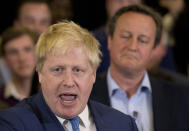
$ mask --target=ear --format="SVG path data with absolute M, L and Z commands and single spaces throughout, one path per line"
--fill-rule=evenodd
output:
M 94 71 L 92 75 L 93 75 L 93 85 L 95 83 L 96 79 L 96 71 Z
M 39 71 L 37 71 L 40 84 L 42 81 L 42 73 Z

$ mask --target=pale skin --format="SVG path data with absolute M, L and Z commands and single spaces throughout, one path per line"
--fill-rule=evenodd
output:
M 54 114 L 60 117 L 65 119 L 72 118 L 76 116 L 82 112 L 86 106 L 88 99 L 89 96 L 96 78 L 96 70 L 93 69 L 85 52 L 83 48 L 79 47 L 80 48 L 73 48 L 69 49 L 66 53 L 59 52 L 54 55 L 52 55 L 48 56 L 42 68 L 42 69 L 43 70 L 38 72 L 39 76 L 39 80 L 41 84 L 43 94 L 46 101 L 48 105 Z
M 111 61 L 110 72 L 112 76 L 120 87 L 127 93 L 128 98 L 132 97 L 135 94 L 139 87 L 143 78 L 148 64 L 151 57 L 151 54 L 154 47 L 155 36 L 156 32 L 156 27 L 155 23 L 151 17 L 143 14 L 133 12 L 129 12 L 122 15 L 121 15 L 116 24 L 116 27 L 112 38 L 110 35 L 108 38 L 108 48 L 110 52 Z

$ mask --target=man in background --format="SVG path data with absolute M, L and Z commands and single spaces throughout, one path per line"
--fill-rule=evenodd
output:
M 0 89 L 0 100 L 6 104 L 3 105 L 8 105 L 4 108 L 16 105 L 19 101 L 29 96 L 34 92 L 37 92 L 37 89 L 32 88 L 32 81 L 35 68 L 34 47 L 35 44 L 37 40 L 37 35 L 26 29 L 22 27 L 11 27 L 9 28 L 3 32 L 2 36 L 2 40 L 1 47 L 2 56 L 11 72 L 12 77 L 10 81 L 6 84 L 2 85 Z
M 27 28 L 35 32 L 39 35 L 46 30 L 51 23 L 51 12 L 48 3 L 47 4 L 46 0 L 20 0 L 18 5 L 16 19 L 15 17 L 14 24 L 16 26 L 22 26 Z
M 38 36 L 48 28 L 48 27 L 51 23 L 51 11 L 47 2 L 45 1 L 47 0 L 19 0 L 18 3 L 18 5 L 16 13 L 16 17 L 13 23 L 14 26 L 19 27 L 24 27 L 38 34 Z M 10 81 L 11 77 L 10 69 L 7 67 L 6 63 L 3 58 L 0 58 L 0 77 L 2 77 L 1 82 L 0 80 L 0 85 L 6 84 Z
M 148 65 L 151 59 L 152 52 L 160 42 L 162 28 L 161 17 L 151 9 L 145 6 L 139 5 L 134 5 L 132 6 L 124 7 L 117 12 L 110 21 L 108 31 L 108 47 L 110 54 L 110 66 L 107 72 L 100 74 L 95 83 L 91 96 L 91 98 L 102 103 L 110 106 L 124 113 L 132 116 L 135 118 L 139 131 L 169 131 L 167 130 L 176 131 L 188 131 L 189 127 L 187 122 L 189 119 L 189 103 L 188 105 L 189 98 L 188 94 L 189 90 L 189 83 L 186 81 L 180 81 L 177 79 L 172 79 L 168 80 L 161 77 L 152 77 L 147 71 Z
M 98 73 L 102 72 L 107 71 L 108 68 L 110 63 L 109 64 L 110 58 L 109 53 L 107 47 L 107 41 L 108 27 L 108 23 L 109 21 L 117 11 L 121 8 L 125 6 L 129 6 L 129 5 L 142 3 L 142 0 L 107 0 L 105 1 L 105 5 L 107 16 L 107 18 L 106 25 L 100 27 L 94 30 L 93 33 L 97 40 L 99 40 L 99 41 L 101 45 L 101 50 L 103 54 L 102 59 L 102 61 L 97 71 L 97 73 Z

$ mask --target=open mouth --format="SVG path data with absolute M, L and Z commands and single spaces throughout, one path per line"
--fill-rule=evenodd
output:
M 62 99 L 64 103 L 70 103 L 74 101 L 75 99 L 76 101 L 77 95 L 75 94 L 62 94 L 60 95 L 61 101 Z

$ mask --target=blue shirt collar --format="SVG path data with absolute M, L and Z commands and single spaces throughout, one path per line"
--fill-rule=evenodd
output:
M 114 79 L 112 77 L 110 73 L 110 69 L 109 67 L 107 74 L 107 80 L 109 95 L 110 97 L 115 94 L 116 91 L 120 90 L 124 92 L 123 89 L 121 89 Z M 145 72 L 142 82 L 139 88 L 138 89 L 136 94 L 138 94 L 143 91 L 149 91 L 150 93 L 152 92 L 151 87 L 151 86 L 148 74 L 149 73 Z

